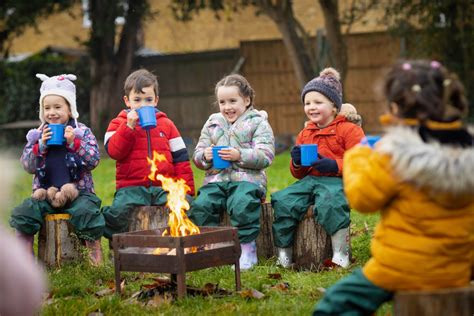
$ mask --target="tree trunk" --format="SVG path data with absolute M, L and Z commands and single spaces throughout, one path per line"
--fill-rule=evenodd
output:
M 80 258 L 80 246 L 79 241 L 75 235 L 73 228 L 69 223 L 70 215 L 68 214 L 52 214 L 46 216 L 44 223 L 40 231 L 38 239 L 38 258 L 46 265 L 50 267 L 60 267 L 62 263 L 74 261 Z
M 116 44 L 116 29 L 115 20 L 120 12 L 117 0 L 98 0 L 89 2 L 90 14 L 92 22 L 92 29 L 90 39 L 91 63 L 91 80 L 92 84 L 90 100 L 91 126 L 96 134 L 103 135 L 110 121 L 124 106 L 122 98 L 123 94 L 123 82 L 132 69 L 134 55 L 138 47 L 137 36 L 141 27 L 141 22 L 148 9 L 148 4 L 146 0 L 129 1 L 127 11 L 125 15 L 126 21 L 122 28 L 118 48 Z
M 305 84 L 315 76 L 315 69 L 312 62 L 315 58 L 305 46 L 303 40 L 297 33 L 297 22 L 293 12 L 292 5 L 290 0 L 284 0 L 276 1 L 276 5 L 272 3 L 275 1 L 265 0 L 257 1 L 257 5 L 268 17 L 274 21 L 280 32 L 286 49 L 291 62 L 293 65 L 297 81 L 298 81 L 300 88 L 303 88 Z
M 260 231 L 256 241 L 257 251 L 258 257 L 262 257 L 267 259 L 273 257 L 276 253 L 273 241 L 272 227 L 273 221 L 273 210 L 270 203 L 262 203 L 261 207 L 260 218 Z M 230 218 L 226 211 L 221 214 L 221 226 L 231 226 Z
M 308 210 L 303 220 L 299 224 L 296 232 L 294 245 L 293 248 L 293 255 L 295 268 L 301 270 L 319 271 L 322 268 L 324 260 L 332 257 L 331 241 L 330 237 L 321 225 L 316 222 L 313 213 L 313 207 L 311 206 Z
M 129 231 L 132 232 L 133 231 L 150 230 L 168 226 L 169 211 L 168 207 L 164 206 L 139 206 L 134 208 L 130 215 L 129 222 Z
M 466 316 L 470 316 L 474 315 L 474 287 L 472 287 L 453 289 L 446 289 L 434 291 L 419 291 L 399 292 L 395 294 L 393 308 L 395 316 L 400 315 L 434 316 L 449 315 Z
M 340 73 L 341 77 L 341 83 L 343 83 L 346 77 L 348 64 L 347 47 L 344 40 L 342 35 L 340 22 L 339 18 L 338 1 L 328 0 L 319 0 L 319 3 L 324 15 L 325 25 L 327 36 L 330 48 L 331 58 L 333 62 L 333 67 L 337 69 Z

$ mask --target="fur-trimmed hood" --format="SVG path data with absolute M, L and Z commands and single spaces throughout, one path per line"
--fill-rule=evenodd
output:
M 404 181 L 411 183 L 417 188 L 424 190 L 431 197 L 448 208 L 461 206 L 474 200 L 474 147 L 465 148 L 443 145 L 437 142 L 425 143 L 416 131 L 409 127 L 399 126 L 390 128 L 377 146 L 376 150 L 391 156 L 391 162 L 395 173 Z

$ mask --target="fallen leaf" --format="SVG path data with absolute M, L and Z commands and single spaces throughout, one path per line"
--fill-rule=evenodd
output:
M 146 304 L 146 306 L 153 307 L 158 307 L 164 304 L 168 304 L 172 301 L 172 297 L 169 297 L 171 296 L 166 294 L 164 295 L 156 295 L 151 298 Z
M 103 289 L 99 291 L 95 292 L 95 294 L 97 297 L 101 297 L 112 294 L 115 292 L 114 289 L 106 288 L 107 289 Z
M 240 292 L 241 297 L 244 298 L 250 298 L 261 299 L 266 296 L 265 295 L 257 290 L 253 289 L 248 289 Z
M 216 284 L 210 283 L 206 283 L 201 290 L 202 290 L 203 295 L 210 295 L 215 293 L 218 288 L 218 285 Z
M 322 293 L 325 293 L 326 291 L 326 289 L 322 287 L 317 287 L 317 290 Z
M 269 273 L 268 276 L 270 279 L 281 280 L 282 278 L 281 274 L 279 273 Z
M 275 289 L 281 291 L 288 291 L 289 287 L 289 283 L 285 282 L 281 282 L 271 287 L 273 289 Z

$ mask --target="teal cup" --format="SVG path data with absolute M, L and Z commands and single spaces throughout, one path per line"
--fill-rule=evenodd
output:
M 381 139 L 381 137 L 377 135 L 369 135 L 365 137 L 364 137 L 361 142 L 362 145 L 366 145 L 372 148 L 373 148 L 376 143 Z
M 227 146 L 215 146 L 212 148 L 213 156 L 213 167 L 216 169 L 223 169 L 227 168 L 231 166 L 231 162 L 226 160 L 224 160 L 220 157 L 218 153 L 221 149 L 225 149 L 230 148 Z
M 300 144 L 301 156 L 301 165 L 304 166 L 311 166 L 318 158 L 318 145 L 316 144 L 302 144 L 301 146 Z
M 62 124 L 58 124 L 52 123 L 54 124 L 48 124 L 48 126 L 51 130 L 52 134 L 50 139 L 46 141 L 46 145 L 51 146 L 57 146 L 62 145 L 65 141 L 64 134 L 65 130 L 65 126 Z
M 141 127 L 146 130 L 150 129 L 155 128 L 157 124 L 155 111 L 155 107 L 153 106 L 143 106 L 138 109 L 137 110 Z

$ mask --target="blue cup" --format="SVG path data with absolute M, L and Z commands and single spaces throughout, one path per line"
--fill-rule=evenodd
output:
M 54 124 L 48 124 L 48 126 L 51 130 L 52 134 L 50 139 L 46 141 L 46 145 L 51 146 L 55 146 L 62 145 L 65 141 L 64 135 L 65 129 L 65 128 L 64 124 L 56 124 L 52 123 Z
M 373 148 L 376 143 L 381 139 L 381 137 L 377 135 L 369 135 L 365 137 L 361 140 L 361 144 L 364 145 L 366 145 L 372 148 Z
M 220 157 L 218 153 L 221 149 L 225 149 L 230 148 L 227 146 L 215 146 L 212 148 L 213 156 L 213 167 L 216 169 L 223 169 L 227 168 L 231 166 L 231 162 L 226 160 L 224 160 Z
M 318 145 L 316 144 L 302 144 L 301 146 L 300 144 L 301 156 L 301 165 L 304 166 L 311 166 L 318 158 L 317 153 L 318 155 Z
M 137 109 L 137 110 L 139 117 L 140 124 L 143 129 L 150 129 L 155 128 L 157 124 L 156 120 L 155 107 L 153 106 L 143 106 Z

